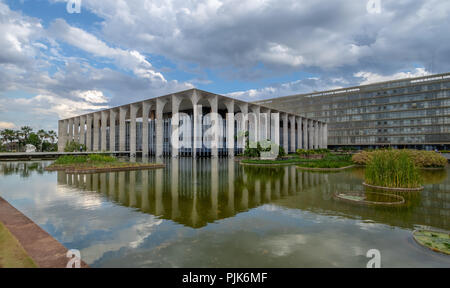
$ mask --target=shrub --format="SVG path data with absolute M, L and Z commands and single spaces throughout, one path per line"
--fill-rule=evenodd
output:
M 422 180 L 419 169 L 417 168 L 408 151 L 388 150 L 380 151 L 373 152 L 365 170 L 365 180 L 367 184 L 378 186 L 393 188 L 419 188 L 422 184 Z
M 355 154 L 352 159 L 354 163 L 361 165 L 367 165 L 375 154 L 379 153 L 381 151 L 390 151 L 394 154 L 399 154 L 406 153 L 410 159 L 414 162 L 415 166 L 421 168 L 441 168 L 446 166 L 448 161 L 445 157 L 440 154 L 433 151 L 406 150 L 378 150 L 371 152 L 365 151 Z
M 256 148 L 250 148 L 250 145 L 248 144 L 243 154 L 246 157 L 252 158 L 256 158 L 260 157 L 262 152 L 271 152 L 272 146 L 274 145 L 270 140 L 266 140 L 261 143 L 259 142 L 256 143 Z M 280 146 L 275 145 L 279 147 L 279 152 L 278 157 L 282 157 L 287 155 L 286 154 L 284 148 Z
M 65 147 L 64 152 L 80 152 L 80 146 L 82 151 L 87 151 L 87 149 L 85 145 L 77 143 L 74 141 L 70 141 L 72 142 L 67 142 Z
M 116 161 L 118 160 L 114 157 L 110 156 L 91 154 L 93 155 L 85 156 L 76 156 L 68 155 L 62 156 L 57 159 L 54 164 L 61 165 L 75 164 L 94 163 L 111 163 Z

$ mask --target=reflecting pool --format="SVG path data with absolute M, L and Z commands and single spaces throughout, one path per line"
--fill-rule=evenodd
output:
M 299 171 L 293 166 L 270 168 L 241 166 L 233 160 L 225 159 L 213 160 L 184 158 L 168 160 L 166 169 L 82 175 L 43 171 L 52 161 L 26 162 L 0 162 L 0 195 L 34 221 L 69 249 L 80 249 L 84 261 L 93 267 L 365 267 L 369 259 L 365 256 L 370 249 L 379 249 L 383 267 L 450 267 L 450 256 L 435 253 L 417 245 L 412 238 L 412 231 L 420 225 L 450 231 L 450 170 L 424 172 L 425 190 L 420 192 L 396 194 L 405 198 L 406 204 L 396 207 L 365 206 L 341 201 L 334 197 L 337 193 L 374 192 L 362 186 L 364 170 L 360 168 L 334 173 L 323 173 Z

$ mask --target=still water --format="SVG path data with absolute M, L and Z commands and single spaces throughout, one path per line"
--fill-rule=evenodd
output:
M 401 194 L 407 201 L 402 207 L 370 207 L 341 202 L 333 197 L 335 193 L 361 192 L 366 190 L 362 185 L 364 171 L 360 168 L 337 173 L 298 172 L 293 166 L 273 168 L 245 167 L 232 160 L 187 159 L 167 160 L 165 169 L 158 170 L 77 175 L 60 172 L 45 172 L 44 168 L 52 162 L 0 162 L 0 195 L 34 221 L 69 249 L 80 249 L 84 261 L 92 267 L 365 267 L 369 259 L 365 256 L 370 249 L 378 249 L 381 253 L 382 267 L 450 267 L 450 257 L 432 252 L 419 246 L 413 241 L 411 233 L 418 225 L 450 230 L 450 170 L 424 172 L 427 185 L 423 192 Z

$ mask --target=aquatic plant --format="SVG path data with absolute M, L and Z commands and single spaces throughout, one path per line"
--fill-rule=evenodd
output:
M 394 188 L 417 188 L 421 187 L 423 181 L 419 170 L 407 151 L 383 150 L 381 151 L 372 152 L 371 158 L 367 164 L 365 174 L 365 182 L 370 185 Z
M 396 155 L 402 153 L 406 153 L 412 160 L 417 167 L 422 168 L 442 168 L 446 166 L 448 162 L 446 158 L 439 153 L 432 151 L 428 151 L 410 150 L 404 149 L 406 150 L 378 150 L 370 152 L 368 151 L 363 151 L 354 155 L 352 159 L 355 164 L 362 165 L 367 165 L 374 155 L 380 151 L 390 151 Z

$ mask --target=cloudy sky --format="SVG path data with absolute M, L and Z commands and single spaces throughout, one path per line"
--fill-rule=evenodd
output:
M 66 0 L 0 0 L 0 129 L 29 125 L 35 128 L 56 129 L 58 119 L 139 100 L 150 98 L 193 87 L 250 101 L 381 81 L 450 71 L 450 2 L 439 0 L 167 0 L 82 0 L 80 13 L 68 13 Z

